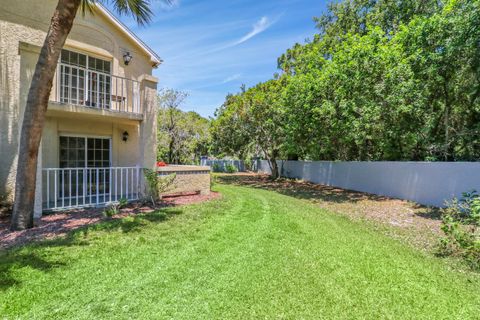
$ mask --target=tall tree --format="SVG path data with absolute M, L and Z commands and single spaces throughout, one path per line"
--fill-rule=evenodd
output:
M 229 95 L 222 107 L 217 110 L 216 114 L 217 118 L 212 125 L 212 138 L 219 150 L 231 155 L 242 155 L 257 149 L 267 160 L 270 166 L 274 180 L 280 173 L 278 169 L 277 162 L 281 158 L 285 140 L 284 123 L 284 113 L 282 110 L 282 88 L 284 79 L 280 78 L 261 83 L 247 90 L 243 87 L 241 92 L 235 95 Z
M 165 161 L 172 164 L 191 164 L 196 163 L 200 160 L 200 156 L 204 155 L 208 153 L 209 134 L 209 127 L 210 121 L 193 111 L 187 112 L 182 111 L 180 107 L 187 96 L 186 92 L 170 89 L 162 89 L 159 94 L 159 99 L 157 143 L 157 159 Z
M 444 8 L 428 18 L 420 17 L 414 19 L 398 33 L 396 37 L 403 49 L 405 58 L 411 66 L 415 78 L 418 82 L 418 88 L 427 99 L 428 103 L 425 108 L 429 115 L 425 120 L 425 125 L 428 147 L 432 157 L 439 160 L 452 161 L 462 160 L 477 161 L 480 157 L 480 48 L 479 44 L 480 34 L 480 0 L 452 0 L 446 2 Z
M 163 140 L 165 140 L 166 158 L 165 160 L 169 163 L 178 163 L 178 160 L 176 156 L 176 147 L 180 139 L 179 120 L 181 112 L 180 107 L 184 102 L 188 95 L 186 92 L 172 89 L 162 89 L 158 95 L 159 105 L 159 117 L 158 117 L 160 145 L 158 146 L 163 146 Z M 164 132 L 164 136 L 160 134 Z
M 36 182 L 36 177 L 38 154 L 50 93 L 55 72 L 61 51 L 72 28 L 74 20 L 79 9 L 84 13 L 88 11 L 93 12 L 93 5 L 98 2 L 110 2 L 119 14 L 128 14 L 134 17 L 140 25 L 150 21 L 152 15 L 151 0 L 59 0 L 51 20 L 50 25 L 37 62 L 28 94 L 21 131 L 18 160 L 15 193 L 15 198 L 11 226 L 11 230 L 20 230 L 33 227 L 33 216 Z M 162 0 L 168 2 L 170 0 Z
M 279 86 L 275 89 L 267 82 L 234 95 L 227 96 L 225 104 L 217 111 L 217 118 L 214 122 L 214 141 L 228 152 L 242 150 L 251 145 L 259 146 L 269 140 L 279 153 L 293 155 L 310 160 L 378 160 L 479 161 L 480 154 L 480 0 L 343 0 L 331 3 L 326 13 L 315 19 L 320 32 L 304 44 L 296 44 L 277 60 L 281 75 L 273 77 Z M 281 140 L 270 139 L 280 135 Z
M 311 42 L 302 45 L 296 44 L 277 60 L 279 67 L 288 77 L 284 95 L 287 118 L 286 124 L 287 142 L 302 158 L 332 160 L 409 160 L 476 161 L 480 158 L 480 47 L 477 42 L 480 37 L 480 0 L 448 0 L 444 1 L 416 0 L 400 1 L 378 0 L 345 0 L 331 4 L 329 12 L 317 19 L 320 31 Z
M 227 94 L 225 101 L 215 112 L 215 120 L 212 120 L 210 130 L 212 139 L 211 150 L 213 154 L 222 156 L 226 155 L 233 156 L 240 159 L 245 160 L 248 155 L 254 151 L 254 143 L 245 128 L 246 114 L 245 106 L 241 102 L 242 97 L 241 94 Z M 245 91 L 245 86 L 242 86 L 242 95 Z

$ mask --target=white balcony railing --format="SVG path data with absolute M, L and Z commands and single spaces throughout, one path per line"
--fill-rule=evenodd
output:
M 106 167 L 104 168 L 47 168 L 42 170 L 42 184 L 43 210 L 54 210 L 90 206 L 98 206 L 116 202 L 121 199 L 125 199 L 130 201 L 139 199 L 140 181 L 140 167 Z
M 57 102 L 113 111 L 141 114 L 140 97 L 140 83 L 137 81 L 101 72 L 91 70 L 80 67 L 59 63 L 55 77 L 50 100 Z

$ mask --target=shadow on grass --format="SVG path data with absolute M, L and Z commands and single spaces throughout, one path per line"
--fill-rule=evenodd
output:
M 60 261 L 50 261 L 42 257 L 38 254 L 34 252 L 16 252 L 9 254 L 0 254 L 0 290 L 5 290 L 10 287 L 16 285 L 20 285 L 21 283 L 14 275 L 15 271 L 22 268 L 29 268 L 45 272 L 47 272 L 55 268 L 61 267 L 65 265 L 65 263 Z
M 359 192 L 321 185 L 290 179 L 281 178 L 273 181 L 269 176 L 263 175 L 220 175 L 216 177 L 220 183 L 252 187 L 266 190 L 275 191 L 279 193 L 297 198 L 310 200 L 311 199 L 338 203 L 349 202 L 353 203 L 364 200 L 384 201 L 390 198 L 381 196 Z
M 354 204 L 364 200 L 380 202 L 394 200 L 388 197 L 349 190 L 321 185 L 308 182 L 291 179 L 287 179 L 281 178 L 273 181 L 268 175 L 253 175 L 218 175 L 216 178 L 220 183 L 257 188 L 267 190 L 274 191 L 284 195 L 306 200 L 313 200 L 325 202 L 342 203 L 349 203 Z M 434 220 L 441 220 L 441 212 L 439 208 L 422 206 L 414 203 L 413 207 L 415 214 L 423 218 Z
M 90 225 L 80 229 L 76 231 L 81 232 L 85 237 L 89 231 L 117 231 L 119 230 L 125 233 L 136 232 L 140 231 L 143 227 L 150 223 L 159 223 L 165 221 L 174 216 L 179 215 L 183 213 L 183 211 L 179 209 L 168 209 L 162 209 L 151 213 L 141 214 L 133 216 L 129 216 L 122 218 L 118 218 L 108 219 L 101 222 L 97 224 Z
M 58 247 L 85 246 L 90 245 L 88 238 L 89 233 L 94 231 L 107 232 L 121 232 L 125 233 L 138 232 L 151 223 L 161 223 L 175 216 L 182 214 L 183 210 L 167 208 L 155 212 L 105 220 L 96 224 L 85 226 L 69 232 L 63 237 L 50 240 L 43 240 L 20 247 L 16 247 L 2 251 L 0 251 L 0 291 L 4 291 L 13 286 L 19 286 L 23 284 L 19 278 L 18 271 L 24 268 L 28 268 L 44 272 L 49 272 L 58 268 L 64 267 L 73 262 L 70 257 L 64 260 L 58 260 L 48 257 L 48 252 L 41 249 Z

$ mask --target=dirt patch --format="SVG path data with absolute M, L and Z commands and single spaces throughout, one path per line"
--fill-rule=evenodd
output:
M 349 217 L 356 220 L 374 221 L 374 225 L 390 236 L 400 239 L 421 249 L 430 250 L 434 249 L 442 232 L 440 228 L 441 222 L 439 209 L 422 206 L 412 202 L 359 192 L 319 185 L 299 180 L 285 179 L 280 179 L 273 181 L 267 175 L 249 174 L 234 175 L 221 174 L 216 177 L 220 182 L 270 190 L 312 202 L 323 208 Z
M 194 194 L 187 194 L 175 195 L 164 197 L 161 203 L 156 208 L 139 202 L 131 203 L 125 208 L 121 209 L 119 214 L 111 218 L 104 217 L 103 212 L 104 208 L 92 208 L 72 210 L 64 212 L 45 215 L 36 221 L 34 228 L 21 231 L 9 231 L 10 217 L 4 216 L 0 216 L 0 249 L 22 245 L 34 241 L 48 239 L 52 239 L 56 237 L 63 236 L 70 231 L 109 219 L 120 219 L 128 216 L 156 211 L 162 208 L 198 203 L 218 198 L 222 195 L 216 192 L 212 192 L 208 195 Z

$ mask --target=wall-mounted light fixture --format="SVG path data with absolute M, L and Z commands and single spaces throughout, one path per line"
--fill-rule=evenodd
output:
M 129 133 L 126 131 L 124 131 L 122 135 L 122 139 L 124 142 L 128 142 L 127 141 L 129 137 Z
M 126 52 L 123 56 L 124 63 L 125 65 L 129 65 L 129 64 L 133 58 L 131 54 L 128 52 Z

